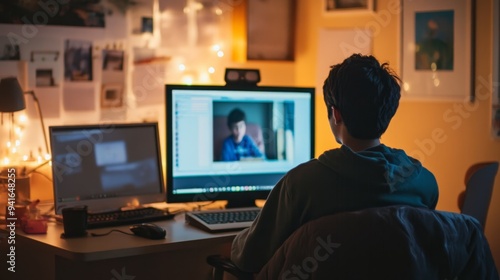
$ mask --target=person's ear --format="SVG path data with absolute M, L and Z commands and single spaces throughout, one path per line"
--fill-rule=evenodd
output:
M 335 125 L 340 125 L 338 124 L 342 123 L 342 117 L 339 110 L 338 110 L 333 106 L 331 107 L 332 111 L 332 115 L 334 122 Z

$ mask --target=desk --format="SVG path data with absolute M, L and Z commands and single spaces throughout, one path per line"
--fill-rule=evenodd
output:
M 62 225 L 54 222 L 49 223 L 47 234 L 36 235 L 32 234 L 26 234 L 18 228 L 15 237 L 15 252 L 16 260 L 14 273 L 8 271 L 7 256 L 9 245 L 6 238 L 9 232 L 5 225 L 0 225 L 0 261 L 1 265 L 0 279 L 28 279 L 101 280 L 133 280 L 148 279 L 183 280 L 210 279 L 211 268 L 205 261 L 206 256 L 213 254 L 221 254 L 228 255 L 233 238 L 237 232 L 231 232 L 212 234 L 203 231 L 184 223 L 184 214 L 178 214 L 174 220 L 154 222 L 167 230 L 166 240 L 150 240 L 117 232 L 113 232 L 108 235 L 100 237 L 87 237 L 68 239 L 59 238 L 64 231 Z M 90 229 L 89 232 L 104 233 L 112 228 Z M 129 232 L 128 226 L 113 227 Z

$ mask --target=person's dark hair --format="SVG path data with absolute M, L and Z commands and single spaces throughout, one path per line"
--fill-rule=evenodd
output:
M 238 108 L 234 108 L 229 114 L 227 118 L 227 126 L 230 128 L 232 124 L 242 121 L 245 121 L 246 119 L 245 113 L 240 109 Z
M 342 63 L 332 66 L 328 76 L 325 81 L 323 87 L 324 100 L 326 105 L 329 119 L 332 117 L 332 106 L 339 111 L 345 125 L 349 133 L 354 137 L 360 139 L 375 139 L 380 137 L 386 130 L 399 105 L 400 93 L 400 80 L 389 67 L 388 63 L 380 64 L 375 57 L 356 54 L 354 54 L 342 62 Z

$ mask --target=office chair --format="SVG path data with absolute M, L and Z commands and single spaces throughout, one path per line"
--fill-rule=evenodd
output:
M 458 206 L 462 214 L 466 214 L 476 218 L 484 229 L 493 189 L 495 179 L 499 166 L 499 161 L 494 161 L 492 162 L 483 162 L 474 164 L 466 171 L 465 180 L 465 190 L 460 193 L 458 197 Z
M 472 217 L 455 213 L 403 206 L 387 206 L 325 216 L 304 224 L 289 237 L 256 275 L 243 272 L 229 259 L 219 256 L 209 256 L 206 261 L 213 267 L 215 280 L 223 279 L 224 272 L 235 276 L 239 279 L 419 279 L 500 279 L 494 262 L 489 245 L 477 220 Z

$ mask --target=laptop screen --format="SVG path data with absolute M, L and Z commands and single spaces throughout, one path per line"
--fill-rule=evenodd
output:
M 54 198 L 56 214 L 60 214 L 63 208 L 86 205 L 89 212 L 99 212 L 115 210 L 125 207 L 131 207 L 143 204 L 165 201 L 164 186 L 157 123 L 138 123 L 136 124 L 106 124 L 63 126 L 53 126 L 49 127 L 52 156 L 52 166 L 54 193 Z

